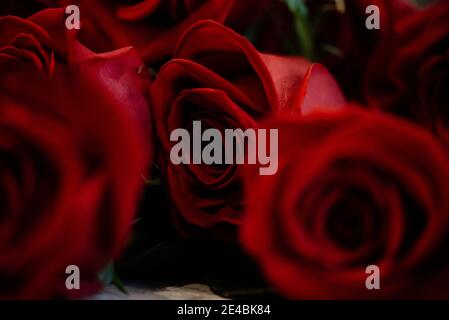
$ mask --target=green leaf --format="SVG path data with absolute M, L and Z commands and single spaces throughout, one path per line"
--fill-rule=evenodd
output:
M 108 285 L 112 283 L 115 271 L 114 270 L 114 264 L 115 263 L 111 262 L 100 272 L 98 276 L 103 285 Z
M 110 285 L 112 284 L 113 285 L 124 294 L 128 294 L 128 293 L 125 287 L 120 279 L 117 275 L 115 271 L 114 262 L 110 262 L 98 275 L 98 277 L 104 286 Z
M 294 27 L 300 43 L 302 51 L 301 54 L 310 60 L 314 60 L 315 54 L 314 39 L 312 25 L 310 19 L 309 11 L 304 1 L 305 0 L 284 0 L 287 6 L 293 15 L 294 17 Z
M 126 288 L 121 280 L 115 272 L 114 273 L 112 284 L 120 291 L 125 294 L 128 294 L 128 292 Z

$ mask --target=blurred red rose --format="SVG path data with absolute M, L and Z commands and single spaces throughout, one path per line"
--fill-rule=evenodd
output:
M 144 96 L 146 85 L 138 73 L 141 62 L 131 48 L 95 55 L 76 41 L 75 33 L 65 30 L 63 9 L 50 9 L 38 13 L 26 20 L 12 16 L 0 18 L 0 253 L 0 298 L 27 299 L 79 295 L 98 287 L 97 274 L 110 260 L 119 254 L 127 238 L 150 153 L 148 146 L 149 114 Z M 77 265 L 81 272 L 81 292 L 68 291 L 65 287 L 65 270 L 68 265 Z
M 65 6 L 75 4 L 80 6 L 82 24 L 80 39 L 94 50 L 103 51 L 133 45 L 147 64 L 153 65 L 170 58 L 175 48 L 177 41 L 184 31 L 194 23 L 204 19 L 210 19 L 220 22 L 225 21 L 235 0 L 140 0 L 136 1 L 118 0 L 109 1 L 103 0 L 52 0 L 54 4 Z
M 130 45 L 135 46 L 148 64 L 157 67 L 162 63 L 170 58 L 177 42 L 183 32 L 193 24 L 201 20 L 209 19 L 225 24 L 240 33 L 247 35 L 258 48 L 266 52 L 281 53 L 293 53 L 298 49 L 293 16 L 283 0 L 247 0 L 243 1 L 229 0 L 116 0 L 109 1 L 103 0 L 30 0 L 23 2 L 8 0 L 3 0 L 0 4 L 0 15 L 18 15 L 26 17 L 46 7 L 53 7 L 66 6 L 74 4 L 80 6 L 83 21 L 80 40 L 90 48 L 97 51 L 106 51 Z
M 279 129 L 279 172 L 273 176 L 260 176 L 249 166 L 245 176 L 245 191 L 248 196 L 248 207 L 242 228 L 242 242 L 260 264 L 267 277 L 286 297 L 294 299 L 318 299 L 411 298 L 448 297 L 447 288 L 426 287 L 427 282 L 440 275 L 441 267 L 448 269 L 449 201 L 449 156 L 446 149 L 426 131 L 405 121 L 375 112 L 350 108 L 345 111 L 330 113 L 317 113 L 301 118 L 284 117 L 266 122 L 262 127 Z M 380 290 L 367 290 L 365 283 L 368 276 L 365 272 L 368 265 L 377 265 L 380 269 Z
M 416 10 L 407 0 L 346 0 L 343 12 L 338 11 L 336 7 L 325 10 L 329 5 L 325 6 L 322 2 L 310 2 L 312 15 L 319 17 L 314 31 L 318 60 L 332 71 L 348 97 L 359 100 L 363 100 L 363 81 L 361 81 L 365 76 L 366 70 L 375 52 L 384 48 L 388 42 L 388 38 L 393 32 L 393 25 L 398 19 Z M 369 30 L 366 26 L 366 21 L 369 15 L 365 11 L 370 4 L 379 7 L 380 19 L 380 30 Z M 382 69 L 377 64 L 374 68 Z
M 163 66 L 152 87 L 152 106 L 157 133 L 162 149 L 161 166 L 164 170 L 173 206 L 175 220 L 184 232 L 188 225 L 206 229 L 219 237 L 228 237 L 235 228 L 228 228 L 239 224 L 244 203 L 241 186 L 240 169 L 239 165 L 183 165 L 175 166 L 169 160 L 170 151 L 174 143 L 170 141 L 170 135 L 173 130 L 180 128 L 191 130 L 192 122 L 196 120 L 222 131 L 226 129 L 245 129 L 257 127 L 257 121 L 267 115 L 284 112 L 291 113 L 308 113 L 314 105 L 333 101 L 335 106 L 345 105 L 345 101 L 335 81 L 325 69 L 319 65 L 314 65 L 299 57 L 286 57 L 263 54 L 257 51 L 248 40 L 216 22 L 206 21 L 195 25 L 184 34 L 175 51 L 175 59 Z
M 365 94 L 368 101 L 373 105 L 384 110 L 388 110 L 415 120 L 430 129 L 449 128 L 449 97 L 448 93 L 449 73 L 449 1 L 440 1 L 435 4 L 395 21 L 394 27 L 386 44 L 378 50 L 367 72 L 365 82 Z

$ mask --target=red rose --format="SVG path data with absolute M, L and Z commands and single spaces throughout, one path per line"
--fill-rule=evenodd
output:
M 173 165 L 169 157 L 171 149 L 175 143 L 170 141 L 170 134 L 177 128 L 191 129 L 193 121 L 198 120 L 218 130 L 256 128 L 258 120 L 267 115 L 283 112 L 294 113 L 307 113 L 316 104 L 325 104 L 332 100 L 337 107 L 345 103 L 337 84 L 327 71 L 319 65 L 314 65 L 299 57 L 283 57 L 259 53 L 246 39 L 216 22 L 206 21 L 195 25 L 184 34 L 177 47 L 174 60 L 163 66 L 152 87 L 152 107 L 157 133 L 162 149 L 161 165 L 165 170 L 166 178 L 175 213 L 176 223 L 183 226 L 189 225 L 207 229 L 219 236 L 228 236 L 229 226 L 239 225 L 244 204 L 241 186 L 240 169 L 238 165 L 211 166 L 205 165 Z
M 446 0 L 440 2 L 425 9 L 406 16 L 396 21 L 388 43 L 379 50 L 368 69 L 365 84 L 365 93 L 368 101 L 375 106 L 411 118 L 428 127 L 434 129 L 439 126 L 449 129 L 449 103 L 447 91 L 449 79 L 449 4 Z
M 394 23 L 400 18 L 414 12 L 415 8 L 406 0 L 353 0 L 345 2 L 344 13 L 333 9 L 320 14 L 320 22 L 313 31 L 316 35 L 316 43 L 320 45 L 322 50 L 319 61 L 328 67 L 335 75 L 348 96 L 362 101 L 363 95 L 363 81 L 361 81 L 365 76 L 366 70 L 375 52 L 385 47 L 388 42 L 388 38 L 393 32 Z M 380 29 L 369 30 L 366 26 L 366 21 L 369 16 L 365 10 L 372 5 L 379 7 Z M 314 12 L 323 7 L 322 2 L 318 2 L 310 9 Z M 376 65 L 373 67 L 381 71 L 385 70 Z
M 447 288 L 432 291 L 426 285 L 434 276 L 438 276 L 443 265 L 448 271 L 449 185 L 449 156 L 446 149 L 425 130 L 396 118 L 360 109 L 349 109 L 343 112 L 318 113 L 302 118 L 285 117 L 270 121 L 262 127 L 279 129 L 279 170 L 276 176 L 260 176 L 250 167 L 245 176 L 245 190 L 248 197 L 248 207 L 242 229 L 242 240 L 247 249 L 258 261 L 267 277 L 286 297 L 295 299 L 400 298 L 422 298 L 447 296 Z M 367 278 L 366 267 L 376 265 L 380 270 L 380 290 L 367 290 L 365 282 Z
M 153 65 L 171 57 L 177 42 L 182 33 L 194 23 L 204 19 L 210 19 L 224 23 L 235 0 L 142 0 L 133 2 L 122 0 L 107 1 L 103 0 L 78 0 L 74 1 L 64 0 L 54 0 L 54 2 L 62 6 L 76 4 L 80 6 L 82 24 L 81 39 L 91 48 L 102 51 L 133 45 L 147 64 Z
M 76 41 L 75 34 L 64 29 L 64 10 L 51 9 L 40 12 L 26 20 L 11 16 L 0 18 L 0 250 L 0 297 L 27 299 L 79 295 L 97 287 L 97 272 L 119 253 L 127 239 L 142 181 L 147 170 L 149 118 L 144 92 L 146 85 L 138 73 L 141 62 L 130 48 L 98 55 L 93 53 Z M 81 292 L 68 291 L 65 287 L 67 265 L 78 265 L 81 273 Z

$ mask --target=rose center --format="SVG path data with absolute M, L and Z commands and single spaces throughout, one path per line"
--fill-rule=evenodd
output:
M 377 206 L 371 202 L 369 196 L 362 194 L 356 194 L 353 189 L 349 194 L 338 200 L 330 210 L 326 224 L 327 233 L 336 245 L 344 249 L 354 250 L 361 247 L 369 236 L 375 226 L 370 218 L 374 218 L 372 208 Z

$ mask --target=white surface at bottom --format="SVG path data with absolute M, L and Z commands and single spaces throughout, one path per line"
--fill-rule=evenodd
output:
M 128 294 L 123 293 L 113 286 L 108 286 L 104 288 L 102 292 L 90 298 L 90 300 L 223 300 L 225 299 L 213 293 L 208 286 L 199 284 L 190 284 L 185 286 L 177 287 L 151 288 L 147 288 L 143 286 L 126 285 L 126 287 Z

